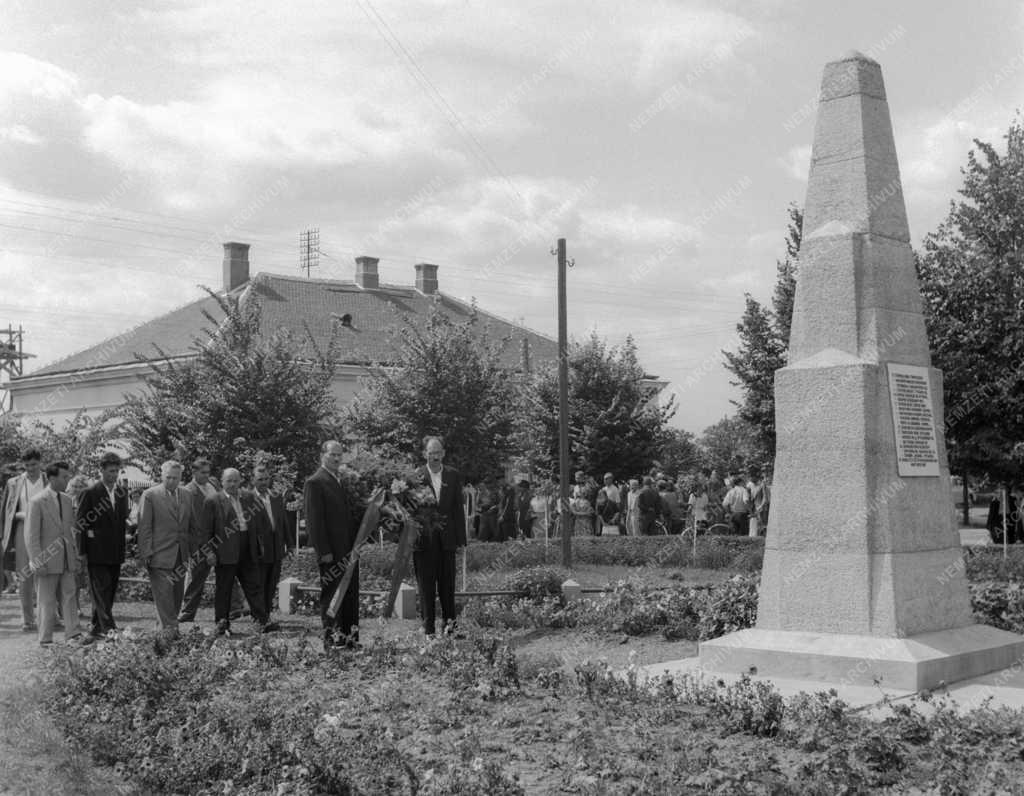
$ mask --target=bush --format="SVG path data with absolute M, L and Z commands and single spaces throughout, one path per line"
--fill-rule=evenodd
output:
M 1001 546 L 991 546 L 968 548 L 964 548 L 965 568 L 967 576 L 970 581 L 989 581 L 993 580 L 1004 581 L 1024 581 L 1024 546 L 1012 545 L 1007 548 L 1007 559 L 1003 559 L 1003 550 Z
M 554 567 L 534 567 L 517 571 L 507 578 L 504 585 L 505 589 L 517 592 L 520 596 L 536 603 L 542 603 L 546 598 L 561 597 L 562 585 L 569 577 L 569 572 L 565 569 Z

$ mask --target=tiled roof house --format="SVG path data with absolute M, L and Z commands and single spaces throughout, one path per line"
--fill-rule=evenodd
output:
M 262 323 L 266 329 L 289 328 L 295 332 L 297 341 L 306 339 L 304 327 L 308 327 L 323 351 L 334 329 L 339 328 L 340 358 L 333 389 L 340 406 L 350 401 L 359 388 L 358 379 L 368 373 L 367 365 L 394 362 L 396 335 L 402 316 L 425 319 L 435 305 L 457 320 L 469 317 L 472 307 L 439 291 L 436 264 L 415 264 L 415 286 L 380 285 L 376 257 L 358 257 L 353 281 L 318 279 L 263 273 L 250 277 L 249 244 L 224 243 L 223 293 L 259 298 L 262 308 Z M 156 346 L 169 359 L 189 357 L 196 332 L 209 324 L 202 314 L 205 309 L 216 318 L 220 312 L 214 299 L 207 296 L 9 382 L 14 413 L 42 420 L 64 421 L 83 409 L 90 413 L 121 405 L 125 395 L 139 389 L 150 370 L 135 354 L 156 360 L 162 359 Z M 522 369 L 526 349 L 528 362 L 534 364 L 557 359 L 557 341 L 476 308 L 491 339 L 510 338 L 503 355 L 509 368 Z

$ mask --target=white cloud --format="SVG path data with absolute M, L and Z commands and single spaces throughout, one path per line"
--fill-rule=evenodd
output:
M 642 208 L 635 204 L 627 204 L 615 208 L 590 210 L 584 215 L 581 236 L 585 238 L 631 244 L 659 245 L 674 242 L 696 242 L 701 237 L 698 229 L 668 218 L 649 215 Z
M 802 182 L 806 182 L 808 177 L 812 152 L 812 147 L 809 145 L 791 147 L 784 156 L 780 157 L 777 161 L 784 169 L 789 176 Z
M 69 72 L 51 64 L 18 52 L 0 52 L 0 109 L 9 104 L 22 102 L 29 98 L 50 101 L 58 101 L 72 96 L 78 85 L 77 77 Z
M 22 124 L 16 124 L 9 126 L 0 127 L 0 141 L 8 141 L 13 143 L 17 143 L 31 145 L 38 145 L 43 143 L 43 139 L 28 127 Z

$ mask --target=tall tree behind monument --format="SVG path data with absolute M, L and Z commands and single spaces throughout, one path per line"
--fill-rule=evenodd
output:
M 1006 150 L 1002 154 L 990 143 L 975 140 L 976 150 L 969 152 L 959 199 L 951 204 L 949 214 L 935 232 L 926 235 L 918 265 L 925 305 L 925 315 L 935 364 L 944 371 L 946 430 L 952 470 L 968 476 L 986 474 L 1002 479 L 1015 478 L 1020 466 L 1020 451 L 1014 448 L 1024 441 L 1024 212 L 1024 121 L 1018 114 L 1005 134 Z

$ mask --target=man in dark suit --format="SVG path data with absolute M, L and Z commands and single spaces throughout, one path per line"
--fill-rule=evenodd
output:
M 161 467 L 162 483 L 144 491 L 140 500 L 138 538 L 138 558 L 149 574 L 159 629 L 175 638 L 178 634 L 178 616 L 184 593 L 184 579 L 189 558 L 198 549 L 200 538 L 192 508 L 190 495 L 180 488 L 182 465 L 176 461 L 165 461 Z
M 452 468 L 443 465 L 444 449 L 442 440 L 434 435 L 424 438 L 424 456 L 427 464 L 417 472 L 424 482 L 432 486 L 437 502 L 438 528 L 422 528 L 414 545 L 414 565 L 419 588 L 425 634 L 429 636 L 435 635 L 436 611 L 435 598 L 440 597 L 444 633 L 455 633 L 455 596 L 456 551 L 467 544 L 463 501 L 463 485 L 461 475 Z
M 197 528 L 201 528 L 205 501 L 218 493 L 219 489 L 211 475 L 211 461 L 201 457 L 194 460 L 192 464 L 192 480 L 182 488 L 191 498 L 194 516 Z M 182 607 L 178 618 L 178 622 L 193 622 L 202 599 L 205 585 L 211 570 L 211 565 L 207 563 L 207 555 L 196 556 L 190 561 Z M 243 600 L 241 592 L 237 585 L 232 589 L 231 617 L 236 618 L 242 615 Z
M 222 635 L 230 633 L 230 614 L 232 589 L 236 580 L 241 586 L 254 620 L 263 633 L 277 628 L 270 623 L 264 603 L 260 579 L 258 546 L 264 509 L 254 493 L 241 489 L 241 475 L 237 469 L 227 467 L 221 475 L 222 491 L 204 501 L 202 528 L 207 542 L 207 561 L 215 570 L 215 609 L 216 635 Z
M 257 547 L 259 566 L 259 574 L 265 610 L 269 617 L 286 550 L 286 540 L 287 528 L 284 502 L 281 496 L 271 489 L 271 474 L 269 468 L 264 465 L 257 465 L 253 472 L 253 485 L 256 497 L 264 511 L 254 525 L 258 534 Z
M 345 573 L 358 530 L 353 508 L 339 477 L 344 449 L 339 442 L 332 440 L 323 443 L 321 450 L 321 467 L 306 480 L 304 487 L 304 512 L 309 540 L 318 557 L 321 589 L 320 603 L 325 649 L 343 645 L 352 649 L 358 645 L 359 599 L 359 579 L 358 564 L 341 603 L 340 609 L 333 618 L 328 615 L 328 609 Z
M 111 612 L 118 585 L 121 566 L 125 559 L 125 530 L 129 509 L 128 491 L 117 482 L 122 463 L 118 454 L 109 452 L 100 459 L 100 480 L 82 494 L 77 511 L 77 531 L 80 542 L 80 551 L 87 563 L 90 591 L 93 607 L 90 632 L 93 637 L 102 637 L 117 627 Z

